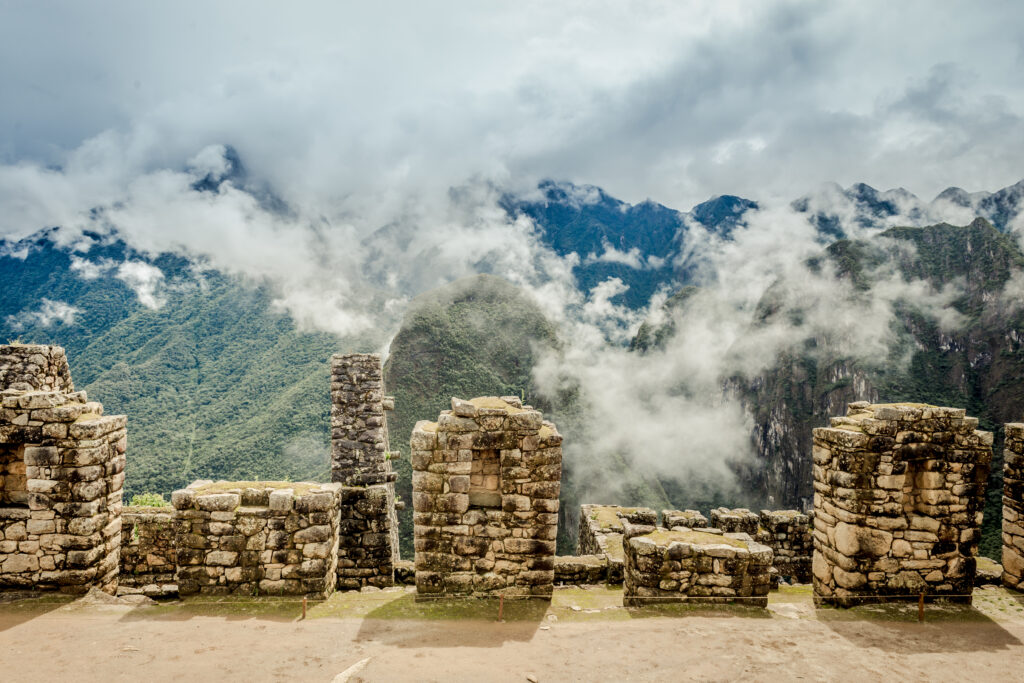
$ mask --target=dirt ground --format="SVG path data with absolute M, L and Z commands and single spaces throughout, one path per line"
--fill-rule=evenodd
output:
M 754 608 L 674 606 L 622 609 L 620 590 L 561 588 L 551 602 L 505 602 L 502 623 L 497 622 L 497 602 L 416 603 L 408 590 L 336 595 L 327 602 L 309 606 L 307 618 L 302 620 L 300 602 L 268 599 L 193 600 L 153 605 L 108 604 L 41 598 L 0 603 L 0 679 L 44 681 L 254 681 L 296 679 L 316 681 L 526 681 L 530 675 L 541 681 L 699 680 L 716 681 L 856 681 L 1019 680 L 1024 653 L 1024 596 L 994 587 L 976 590 L 973 608 L 927 605 L 925 623 L 918 623 L 916 606 L 815 610 L 806 587 L 793 587 L 773 594 L 768 611 Z

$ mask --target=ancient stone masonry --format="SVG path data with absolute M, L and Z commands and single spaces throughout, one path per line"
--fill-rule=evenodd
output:
M 63 347 L 27 344 L 0 345 L 0 388 L 22 391 L 38 391 L 70 393 L 75 392 L 66 355 Z
M 561 437 L 552 423 L 543 421 L 540 412 L 522 404 L 517 397 L 487 397 L 464 401 L 452 398 L 452 411 L 443 411 L 436 423 L 420 421 L 411 436 L 412 456 L 416 583 L 418 595 L 454 594 L 522 596 L 550 596 L 553 586 L 561 472 Z
M 794 510 L 771 511 L 762 510 L 760 514 L 760 526 L 754 540 L 773 548 L 773 582 L 777 583 L 777 578 L 785 578 L 798 583 L 810 583 L 813 552 L 813 538 L 811 522 L 814 513 L 804 514 Z
M 327 597 L 334 591 L 337 580 L 339 506 L 342 488 L 341 484 L 228 482 L 197 481 L 187 488 L 173 492 L 178 591 L 183 596 L 194 594 L 301 595 L 317 598 Z
M 625 606 L 638 606 L 651 603 L 695 601 L 700 602 L 736 602 L 765 607 L 767 602 L 773 553 L 770 548 L 755 541 L 746 533 L 730 533 L 718 534 L 678 526 L 673 530 L 647 525 L 637 525 L 627 521 L 623 524 L 625 557 L 624 589 L 623 602 Z
M 579 556 L 592 555 L 605 558 L 608 566 L 606 580 L 608 584 L 617 585 L 622 583 L 624 566 L 623 522 L 628 521 L 638 524 L 653 525 L 657 523 L 657 515 L 653 509 L 642 507 L 625 507 L 614 505 L 583 504 L 581 508 L 577 552 Z
M 357 589 L 367 586 L 386 587 L 394 584 L 394 570 L 398 555 L 393 543 L 393 536 L 397 529 L 394 517 L 393 488 L 389 483 L 362 487 L 341 487 L 337 573 L 339 589 Z
M 662 526 L 668 529 L 678 527 L 682 527 L 696 529 L 708 528 L 708 519 L 698 511 L 694 510 L 687 510 L 683 511 L 675 510 L 661 510 Z
M 608 571 L 608 558 L 603 555 L 582 555 L 578 556 L 555 556 L 554 579 L 556 585 L 594 585 L 606 582 Z
M 392 470 L 392 459 L 399 455 L 390 449 L 385 411 L 394 410 L 394 398 L 384 395 L 381 356 L 377 354 L 337 354 L 331 357 L 331 387 L 332 481 L 351 486 L 381 487 L 385 493 L 383 529 L 376 512 L 369 514 L 375 520 L 368 526 L 364 523 L 368 519 L 356 514 L 343 527 L 352 527 L 352 533 L 343 530 L 341 561 L 339 565 L 339 578 L 342 586 L 353 584 L 356 579 L 372 579 L 372 585 L 391 585 L 390 581 L 379 577 L 391 574 L 387 567 L 399 559 L 398 524 L 394 483 L 398 475 Z M 367 574 L 369 560 L 365 557 L 348 557 L 347 552 L 359 556 L 358 548 L 346 544 L 345 537 L 357 540 L 364 535 L 375 544 L 367 549 L 373 557 L 373 574 Z M 368 491 L 363 498 L 362 506 L 379 507 L 380 502 L 373 491 Z M 386 533 L 388 542 L 383 546 L 377 543 L 380 533 Z M 360 496 L 354 492 L 346 492 L 346 499 L 354 501 Z M 390 553 L 390 557 L 383 557 L 384 550 Z
M 831 427 L 814 429 L 814 533 L 813 579 L 816 600 L 848 605 L 868 601 L 914 599 L 920 594 L 968 602 L 973 589 L 985 487 L 992 456 L 992 433 L 977 431 L 977 419 L 965 417 L 965 410 L 917 404 L 873 404 L 851 403 L 846 417 L 832 418 Z
M 153 597 L 177 594 L 175 530 L 172 507 L 126 507 L 122 512 L 122 540 L 120 554 L 120 571 L 118 594 L 141 594 Z
M 753 537 L 757 534 L 760 523 L 760 517 L 755 513 L 745 508 L 731 509 L 720 507 L 710 511 L 710 526 L 728 533 L 745 533 Z
M 1018 423 L 1005 424 L 1004 459 L 1004 487 L 1002 503 L 1002 581 L 1005 586 L 1019 590 L 1024 589 L 1024 424 Z
M 126 444 L 126 417 L 104 416 L 101 404 L 88 401 L 84 392 L 74 392 L 63 348 L 34 345 L 0 345 L 0 545 L 0 588 L 29 588 L 81 594 L 96 586 L 108 592 L 116 592 L 121 531 L 121 513 Z

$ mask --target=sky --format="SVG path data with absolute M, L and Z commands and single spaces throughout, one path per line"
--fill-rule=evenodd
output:
M 947 186 L 994 190 L 1023 178 L 1024 138 L 1024 5 L 1013 2 L 535 2 L 355 3 L 203 2 L 2 2 L 0 11 L 0 165 L 36 165 L 89 175 L 69 182 L 99 192 L 156 169 L 179 169 L 210 144 L 236 147 L 250 173 L 294 205 L 381 223 L 474 178 L 525 189 L 545 177 L 594 184 L 632 203 L 649 197 L 683 211 L 715 194 L 736 194 L 760 200 L 797 198 L 824 181 L 866 182 L 881 189 L 902 186 L 928 200 Z

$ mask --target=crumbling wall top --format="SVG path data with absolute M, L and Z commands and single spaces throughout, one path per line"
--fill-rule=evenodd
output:
M 8 389 L 27 391 L 73 392 L 74 388 L 64 348 L 57 346 L 13 343 L 0 345 L 0 390 Z

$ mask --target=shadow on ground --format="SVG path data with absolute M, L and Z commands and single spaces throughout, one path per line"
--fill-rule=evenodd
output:
M 1 592 L 0 597 L 0 632 L 17 626 L 30 620 L 46 614 L 70 604 L 77 596 L 72 596 L 49 593 L 15 592 Z

